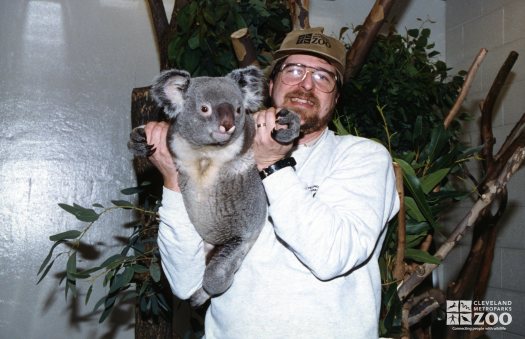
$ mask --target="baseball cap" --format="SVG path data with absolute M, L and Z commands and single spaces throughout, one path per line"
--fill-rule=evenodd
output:
M 323 34 L 324 28 L 321 27 L 307 29 L 293 30 L 287 34 L 278 50 L 274 52 L 274 58 L 276 62 L 290 55 L 303 53 L 318 56 L 330 62 L 336 68 L 341 84 L 343 81 L 343 77 L 345 69 L 346 59 L 346 48 L 342 42 L 335 38 Z

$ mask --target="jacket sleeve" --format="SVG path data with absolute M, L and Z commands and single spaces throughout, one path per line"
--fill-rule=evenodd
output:
M 384 236 L 383 231 L 388 221 L 395 215 L 399 207 L 392 162 L 389 154 L 381 145 L 369 141 L 357 146 L 353 146 L 335 155 L 322 180 L 315 195 L 306 188 L 292 168 L 285 168 L 262 180 L 270 203 L 269 214 L 272 218 L 275 232 L 292 250 L 302 263 L 308 267 L 315 276 L 321 280 L 329 280 L 346 273 L 369 260 L 376 247 L 381 247 Z
M 197 232 L 189 219 L 180 193 L 164 188 L 163 193 L 162 205 L 159 210 L 160 222 L 157 241 L 159 248 L 163 270 L 169 282 L 173 293 L 181 299 L 188 299 L 198 289 L 202 286 L 202 282 L 205 266 L 204 242 Z

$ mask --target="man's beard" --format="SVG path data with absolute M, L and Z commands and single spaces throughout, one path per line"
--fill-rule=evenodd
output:
M 327 115 L 322 118 L 319 117 L 319 113 L 320 107 L 318 98 L 311 93 L 298 90 L 287 94 L 284 99 L 285 107 L 287 102 L 291 102 L 292 97 L 299 98 L 310 101 L 313 103 L 312 109 L 308 109 L 299 107 L 290 107 L 290 109 L 294 111 L 300 115 L 302 121 L 301 125 L 300 130 L 303 135 L 309 134 L 323 129 L 328 125 L 332 118 L 333 110 Z

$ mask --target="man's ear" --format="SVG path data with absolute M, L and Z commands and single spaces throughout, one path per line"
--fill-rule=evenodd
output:
M 151 90 L 153 98 L 159 106 L 163 107 L 166 114 L 174 119 L 181 111 L 184 105 L 186 94 L 189 86 L 191 75 L 186 71 L 182 70 L 172 69 L 161 73 L 155 80 Z
M 269 97 L 272 97 L 273 95 L 273 86 L 274 84 L 273 79 L 270 79 L 268 87 Z

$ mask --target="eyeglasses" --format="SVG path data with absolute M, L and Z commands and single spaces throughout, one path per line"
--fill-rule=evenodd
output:
M 329 93 L 334 90 L 337 82 L 337 75 L 332 72 L 322 68 L 317 68 L 297 63 L 292 63 L 290 64 L 284 64 L 281 68 L 281 80 L 284 84 L 292 86 L 301 83 L 306 77 L 307 73 L 311 73 L 312 78 L 316 88 L 325 93 Z

